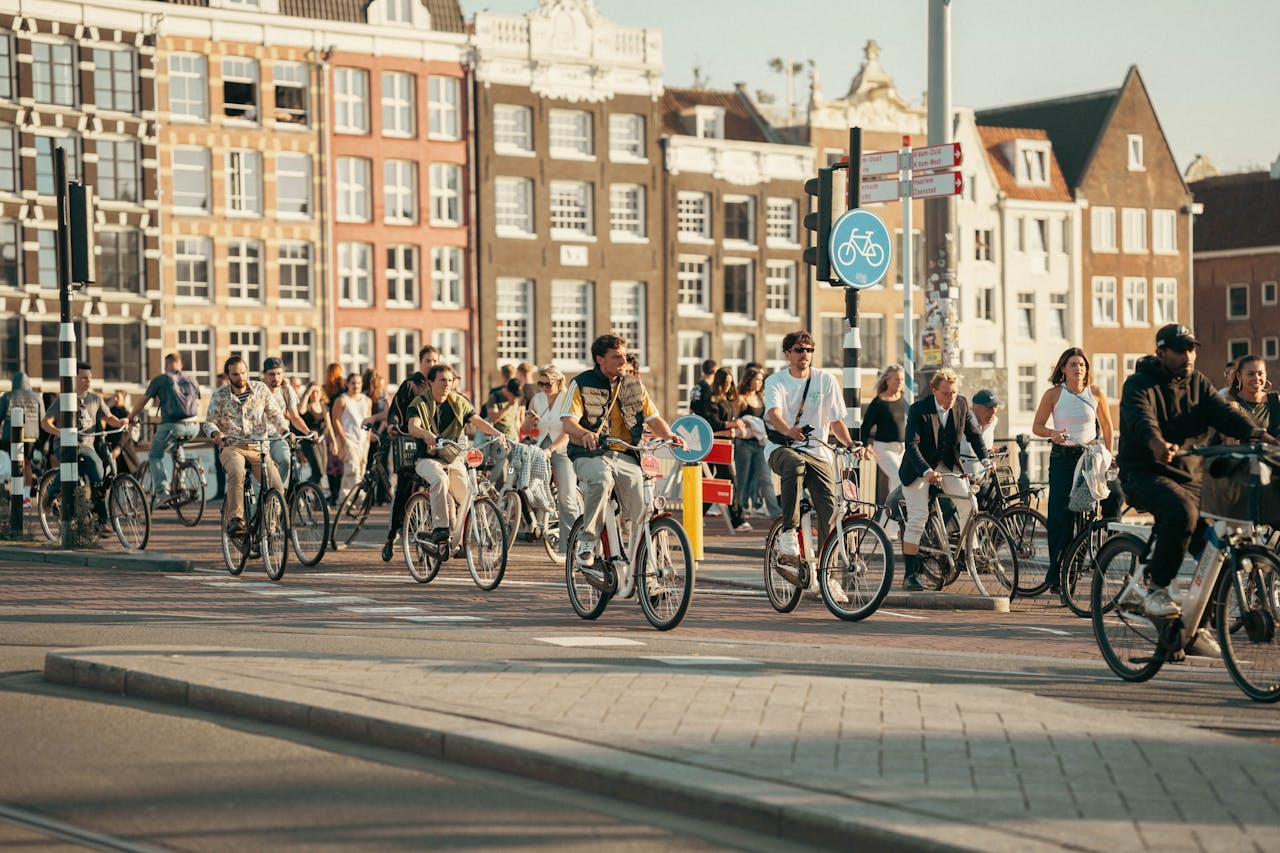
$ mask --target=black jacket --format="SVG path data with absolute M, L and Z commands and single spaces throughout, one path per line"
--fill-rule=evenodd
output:
M 1146 356 L 1138 362 L 1134 374 L 1125 381 L 1119 406 L 1120 434 L 1117 460 L 1123 479 L 1139 476 L 1167 476 L 1180 483 L 1196 483 L 1200 477 L 1200 458 L 1195 456 L 1176 457 L 1169 463 L 1157 462 L 1149 445 L 1151 439 L 1157 437 L 1181 447 L 1204 443 L 1211 426 L 1230 437 L 1246 441 L 1260 432 L 1245 415 L 1218 394 L 1206 376 L 1196 371 L 1189 378 L 1173 377 L 1154 356 Z
M 940 423 L 936 399 L 930 394 L 913 403 L 906 414 L 905 450 L 899 473 L 903 485 L 909 485 L 929 470 L 936 468 L 942 462 L 942 454 L 938 442 Z M 968 439 L 975 453 L 982 459 L 987 458 L 987 451 L 980 431 L 977 427 L 975 419 L 970 417 L 970 405 L 965 397 L 957 396 L 950 410 L 949 418 L 958 425 L 954 449 L 955 458 L 960 462 L 960 439 L 962 435 Z

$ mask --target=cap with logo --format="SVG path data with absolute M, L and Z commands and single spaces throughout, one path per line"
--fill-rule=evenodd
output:
M 1163 326 L 1156 334 L 1156 347 L 1171 349 L 1176 351 L 1185 352 L 1198 346 L 1199 342 L 1189 328 L 1180 324 L 1170 324 Z
M 976 405 L 981 405 L 991 407 L 997 407 L 1003 404 L 994 390 L 988 388 L 984 388 L 976 392 L 973 397 L 971 402 Z
M 284 366 L 283 362 L 280 358 L 274 357 L 268 357 L 263 363 L 263 370 L 264 372 L 279 368 L 283 368 Z

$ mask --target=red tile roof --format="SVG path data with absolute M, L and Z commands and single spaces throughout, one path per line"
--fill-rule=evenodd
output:
M 994 127 L 979 125 L 978 129 L 987 159 L 995 176 L 998 186 L 1010 198 L 1039 201 L 1072 201 L 1072 195 L 1052 148 L 1050 154 L 1050 182 L 1048 186 L 1034 187 L 1019 185 L 1015 175 L 1015 165 L 1006 159 L 1005 144 L 1019 139 L 1049 142 L 1049 133 L 1043 129 Z
M 692 116 L 693 109 L 698 106 L 722 107 L 725 113 L 724 138 L 730 140 L 760 142 L 772 142 L 738 92 L 695 89 L 678 89 L 668 88 L 664 90 L 662 131 L 664 135 L 693 135 L 695 128 L 684 120 L 686 116 Z

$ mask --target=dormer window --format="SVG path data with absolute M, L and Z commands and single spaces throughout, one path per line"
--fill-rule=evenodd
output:
M 413 6 L 418 0 L 384 0 L 382 9 L 383 13 L 383 24 L 414 24 Z
M 698 106 L 695 111 L 695 137 L 711 139 L 725 139 L 725 112 L 723 108 L 718 107 Z
M 1049 166 L 1050 149 L 1048 143 L 1037 143 L 1020 140 L 1017 145 L 1015 155 L 1016 179 L 1019 186 L 1049 186 Z

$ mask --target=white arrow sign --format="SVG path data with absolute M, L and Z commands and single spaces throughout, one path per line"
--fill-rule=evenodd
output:
M 885 151 L 883 152 L 870 152 L 862 154 L 861 161 L 861 173 L 863 177 L 877 176 L 895 174 L 900 171 L 899 162 L 899 151 Z
M 891 202 L 900 199 L 900 182 L 896 177 L 887 179 L 880 179 L 864 180 L 860 186 L 860 204 L 864 204 Z
M 911 153 L 911 167 L 913 171 L 924 171 L 940 169 L 948 169 L 961 165 L 963 158 L 960 142 L 953 142 L 944 144 L 914 149 Z
M 694 453 L 700 453 L 703 449 L 700 438 L 699 430 L 691 426 L 687 426 L 683 428 L 676 428 L 675 433 L 685 442 L 685 448 Z
M 915 199 L 922 199 L 947 196 L 960 194 L 963 189 L 963 179 L 960 172 L 941 172 L 912 178 L 911 197 Z

